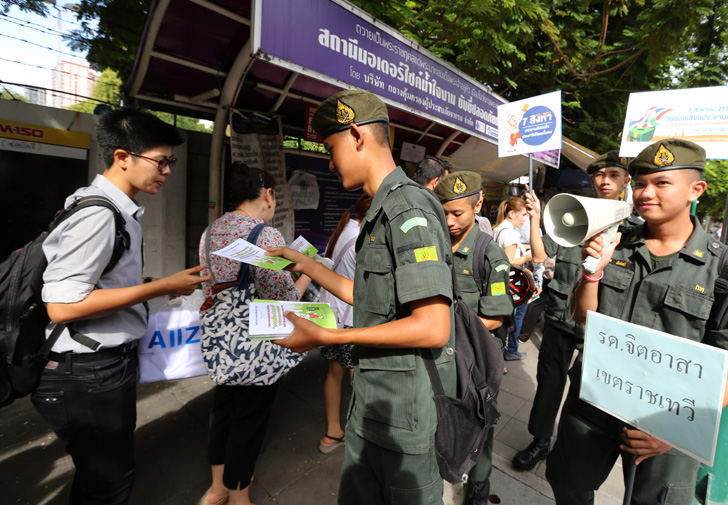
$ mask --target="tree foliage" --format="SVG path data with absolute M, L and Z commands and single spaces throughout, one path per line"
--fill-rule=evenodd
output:
M 709 160 L 706 166 L 704 174 L 704 179 L 707 183 L 707 188 L 705 193 L 700 198 L 696 213 L 700 216 L 712 216 L 718 220 L 723 220 L 726 201 L 726 197 L 728 194 L 728 161 L 722 160 Z
M 83 53 L 88 51 L 87 60 L 93 69 L 99 71 L 108 68 L 115 70 L 124 81 L 131 72 L 147 16 L 150 0 L 81 0 L 75 7 L 74 12 L 80 27 L 63 36 L 70 49 Z M 18 6 L 22 11 L 35 13 L 45 17 L 51 13 L 53 2 L 49 3 L 44 0 L 0 0 L 0 11 L 7 13 L 11 6 Z
M 107 68 L 102 73 L 99 79 L 94 85 L 92 89 L 90 100 L 75 104 L 68 107 L 71 110 L 93 114 L 96 108 L 99 104 L 106 105 L 119 105 L 121 101 L 121 89 L 122 82 L 117 72 L 111 69 Z
M 510 101 L 562 89 L 564 134 L 601 153 L 618 145 L 629 93 L 635 91 L 716 85 L 728 83 L 728 5 L 722 0 L 604 0 L 600 2 L 585 0 L 353 0 L 356 4 L 413 39 L 432 52 L 490 87 Z
M 2 89 L 0 93 L 0 99 L 18 101 L 29 102 L 29 99 L 25 96 L 21 94 L 14 90 L 12 93 L 6 89 Z

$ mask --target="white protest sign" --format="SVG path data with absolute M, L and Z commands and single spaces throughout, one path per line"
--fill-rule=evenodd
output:
M 623 321 L 590 311 L 587 317 L 580 398 L 602 410 L 663 441 L 712 467 L 720 421 L 726 378 L 728 352 L 717 348 Z
M 562 149 L 561 90 L 542 95 L 504 104 L 498 106 L 498 157 L 503 157 Z
M 642 92 L 630 94 L 622 135 L 620 150 L 620 156 L 635 157 L 646 147 L 652 143 L 669 138 L 680 138 L 697 143 L 704 148 L 708 159 L 728 159 L 728 86 Z

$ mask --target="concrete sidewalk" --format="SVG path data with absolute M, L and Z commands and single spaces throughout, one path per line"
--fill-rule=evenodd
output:
M 138 418 L 136 438 L 137 472 L 131 505 L 197 504 L 210 485 L 210 472 L 206 460 L 206 437 L 213 385 L 206 376 L 190 379 L 141 385 L 138 391 Z M 326 456 L 318 452 L 318 443 L 325 429 L 323 384 L 328 364 L 314 350 L 282 381 L 262 451 L 257 464 L 251 498 L 258 505 L 272 502 L 282 505 L 336 505 L 339 474 L 344 452 L 341 448 Z M 74 467 L 63 446 L 33 408 L 27 397 L 0 411 L 0 502 L 4 504 L 67 504 Z M 502 416 L 495 430 L 494 463 L 491 490 L 493 503 L 527 505 L 553 504 L 553 496 L 544 476 L 546 466 L 542 463 L 529 473 L 515 470 L 510 462 L 517 451 L 527 446 L 531 439 L 527 431 L 527 423 L 536 384 L 536 367 L 540 334 L 537 329 L 533 338 L 520 349 L 528 353 L 528 358 L 520 362 L 508 362 L 509 373 L 504 378 L 499 403 Z M 596 505 L 622 504 L 621 469 L 618 464 L 597 495 Z M 444 503 L 460 504 L 464 500 L 460 486 L 446 486 Z M 351 388 L 346 384 L 342 410 L 346 408 Z

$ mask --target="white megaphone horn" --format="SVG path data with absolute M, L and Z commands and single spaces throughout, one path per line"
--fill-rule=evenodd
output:
M 609 200 L 577 196 L 566 194 L 558 194 L 549 201 L 544 210 L 544 226 L 547 234 L 558 244 L 565 247 L 573 247 L 582 243 L 588 238 L 601 232 L 604 234 L 604 248 L 615 239 L 619 224 L 631 214 L 631 208 L 627 202 L 616 200 Z M 592 274 L 596 271 L 600 258 L 590 256 L 583 263 L 584 270 Z

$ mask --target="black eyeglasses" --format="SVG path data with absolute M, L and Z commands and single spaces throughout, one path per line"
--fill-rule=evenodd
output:
M 129 151 L 125 151 L 130 155 L 144 159 L 153 162 L 157 164 L 158 171 L 161 173 L 167 168 L 172 169 L 177 160 L 175 156 L 166 157 L 166 156 L 161 159 L 156 159 L 152 158 L 136 153 Z

